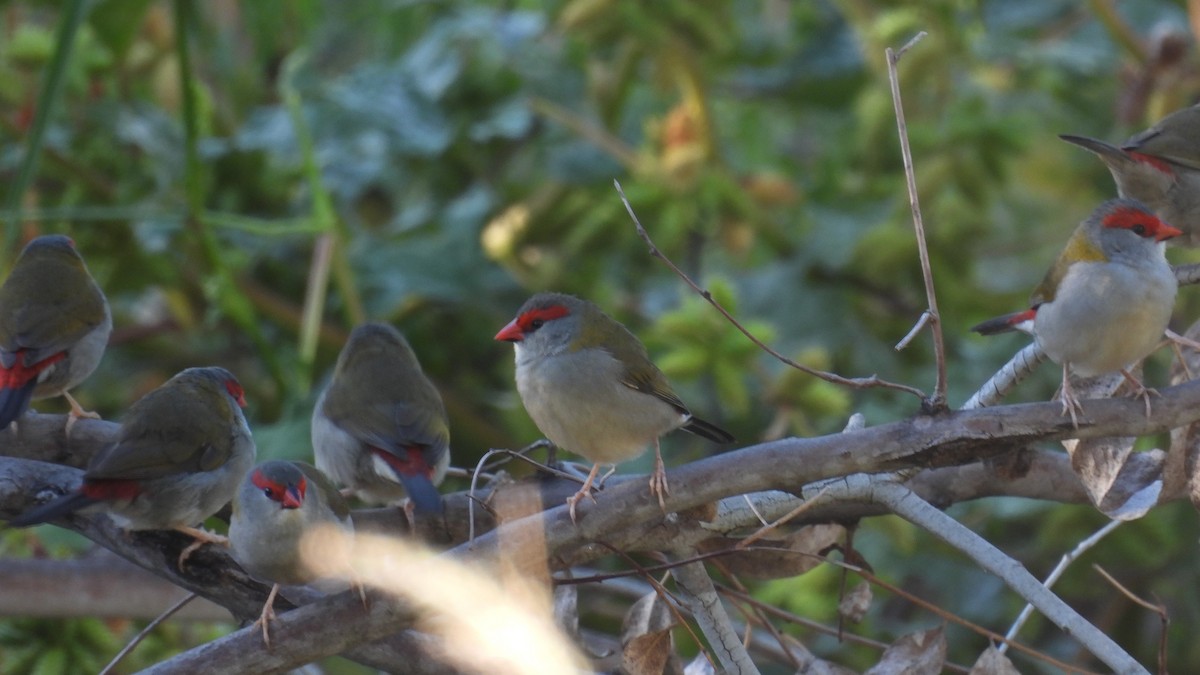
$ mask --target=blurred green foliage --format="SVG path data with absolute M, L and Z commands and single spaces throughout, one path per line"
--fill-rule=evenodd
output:
M 1024 342 L 968 335 L 965 326 L 1020 306 L 1071 229 L 1113 186 L 1099 162 L 1054 138 L 1061 131 L 1119 139 L 1195 99 L 1200 86 L 1193 50 L 1172 61 L 1154 51 L 1170 37 L 1190 40 L 1182 2 L 1077 3 L 1060 0 L 932 0 L 928 2 L 736 0 L 492 2 L 382 0 L 214 2 L 116 0 L 90 4 L 70 46 L 57 39 L 72 2 L 0 1 L 0 181 L 7 207 L 0 220 L 12 241 L 44 232 L 70 232 L 112 302 L 117 330 L 99 371 L 76 392 L 84 405 L 117 419 L 130 402 L 187 365 L 221 364 L 243 379 L 261 457 L 309 457 L 308 420 L 315 393 L 349 330 L 363 319 L 389 320 L 406 333 L 448 402 L 455 465 L 469 466 L 489 447 L 518 447 L 538 437 L 513 391 L 510 349 L 490 339 L 529 293 L 549 288 L 592 298 L 639 334 L 697 412 L 728 427 L 743 441 L 837 431 L 856 410 L 873 425 L 916 413 L 919 400 L 883 390 L 848 391 L 788 369 L 763 354 L 648 254 L 611 185 L 617 177 L 659 248 L 715 295 L 757 336 L 802 363 L 853 377 L 872 374 L 931 390 L 935 371 L 927 335 L 899 354 L 892 348 L 918 318 L 925 304 L 883 55 L 923 29 L 929 33 L 900 63 L 901 86 L 947 343 L 951 405 L 960 403 Z M 1200 646 L 1187 638 L 1200 615 L 1196 598 L 1172 590 L 1195 586 L 1196 519 L 1188 506 L 1171 506 L 1126 527 L 1090 556 L 1144 597 L 1166 597 L 1173 619 L 1169 665 L 1200 664 Z M 999 630 L 1019 610 L 1015 600 L 971 565 L 894 518 L 866 522 L 857 541 L 877 572 L 954 611 Z M 1090 509 L 994 501 L 957 507 L 956 512 L 1039 574 L 1103 520 Z M 1063 582 L 1063 590 L 1147 664 L 1157 648 L 1152 619 L 1101 585 L 1081 564 Z M 805 614 L 831 616 L 839 574 L 770 583 L 767 597 Z M 5 654 L 4 672 L 94 671 L 101 659 L 76 649 Z M 62 637 L 108 653 L 116 641 L 86 621 L 55 637 L 18 620 L 0 624 L 0 637 L 52 647 Z M 891 598 L 860 630 L 886 640 L 932 619 Z M 1021 400 L 1049 399 L 1058 375 L 1048 366 L 1016 392 Z M 1023 635 L 1070 657 L 1070 640 L 1040 624 Z M 862 667 L 873 659 L 860 649 L 820 642 L 821 652 Z M 712 450 L 672 436 L 668 464 Z M 984 642 L 966 638 L 952 645 L 952 659 L 969 664 Z M 29 182 L 20 183 L 38 121 L 46 124 Z M 1200 308 L 1185 289 L 1176 318 L 1182 328 Z M 56 99 L 43 89 L 65 48 Z M 313 256 L 317 240 L 335 246 L 327 262 Z M 313 276 L 328 275 L 328 285 L 307 290 Z M 1161 382 L 1162 361 L 1154 362 L 1150 381 Z

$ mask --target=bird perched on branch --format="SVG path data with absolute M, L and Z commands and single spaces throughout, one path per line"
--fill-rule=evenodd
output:
M 1141 201 L 1165 221 L 1182 230 L 1185 235 L 1173 242 L 1192 247 L 1200 245 L 1200 106 L 1191 106 L 1170 114 L 1148 129 L 1133 136 L 1118 146 L 1092 138 L 1065 134 L 1060 136 L 1063 140 L 1081 146 L 1097 155 L 1110 171 L 1116 183 L 1119 195 Z
M 679 427 L 717 443 L 729 443 L 734 439 L 728 432 L 693 415 L 672 389 L 664 374 L 650 360 L 643 344 L 628 330 L 589 301 L 559 293 L 539 293 L 525 302 L 514 319 L 496 334 L 495 339 L 515 344 L 516 382 L 523 404 L 536 425 L 554 444 L 584 457 L 594 464 L 581 489 L 567 501 L 572 521 L 578 501 L 589 495 L 601 463 L 614 463 L 634 458 L 654 444 L 656 464 L 650 479 L 650 490 L 661 502 L 669 491 L 658 437 Z
M 321 394 L 314 409 L 311 426 L 316 465 L 334 481 L 358 493 L 361 498 L 378 503 L 391 503 L 407 495 L 415 512 L 436 513 L 442 510 L 441 497 L 436 488 L 443 480 L 450 462 L 448 421 L 442 399 L 431 381 L 425 376 L 414 352 L 400 332 L 386 324 L 371 323 L 355 328 L 339 356 L 331 382 Z
M 224 543 L 225 539 L 195 527 L 231 500 L 240 481 L 254 463 L 255 446 L 241 408 L 246 404 L 242 386 L 228 370 L 216 367 L 186 369 L 134 403 L 127 412 L 115 441 L 101 449 L 92 459 L 79 489 L 54 501 L 32 509 L 9 523 L 17 528 L 53 521 L 80 510 L 107 512 L 120 526 L 130 530 L 175 529 L 196 538 L 196 543 L 180 554 L 180 567 L 193 549 L 204 543 Z
M 80 417 L 98 418 L 96 414 L 84 410 L 67 391 L 87 378 L 99 364 L 112 329 L 111 315 L 106 298 L 92 277 L 71 239 L 59 234 L 36 237 L 26 245 L 0 290 L 0 429 L 5 428 L 27 410 L 31 400 L 63 395 L 71 406 L 67 429 Z
M 1149 391 L 1127 368 L 1152 352 L 1161 341 L 1173 310 L 1177 281 L 1164 256 L 1165 241 L 1182 233 L 1161 220 L 1144 205 L 1129 199 L 1114 199 L 1100 205 L 1075 230 L 1061 254 L 1032 295 L 1030 309 L 981 322 L 970 330 L 986 335 L 1019 329 L 1033 334 L 1040 348 L 1063 369 L 1062 393 L 1063 414 L 1069 414 L 1075 427 L 1082 409 L 1070 385 L 1069 373 L 1087 377 L 1118 371 L 1135 387 L 1135 395 L 1144 398 L 1150 415 Z
M 354 530 L 348 506 L 334 484 L 314 466 L 300 462 L 272 460 L 258 465 L 246 474 L 234 498 L 229 533 L 232 557 L 252 576 L 274 584 L 255 625 L 261 624 L 264 643 L 270 647 L 269 623 L 274 617 L 273 604 L 282 584 L 305 584 L 324 577 L 341 576 L 352 578 L 350 555 Z

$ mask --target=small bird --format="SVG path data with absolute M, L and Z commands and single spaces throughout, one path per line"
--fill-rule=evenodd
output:
M 1118 147 L 1096 139 L 1072 135 L 1059 135 L 1063 140 L 1081 146 L 1097 155 L 1108 168 L 1116 183 L 1119 196 L 1140 200 L 1165 221 L 1182 230 L 1185 235 L 1173 242 L 1192 247 L 1200 245 L 1200 106 L 1191 106 L 1170 114 L 1148 129 L 1133 136 Z
M 393 503 L 407 494 L 412 508 L 420 513 L 440 513 L 443 505 L 436 487 L 444 479 L 450 460 L 447 416 L 440 394 L 422 371 L 415 354 L 401 333 L 387 324 L 369 323 L 355 328 L 340 354 L 330 383 L 320 396 L 313 411 L 311 426 L 316 466 L 334 480 L 372 503 Z
M 314 466 L 302 462 L 273 460 L 259 464 L 247 473 L 233 501 L 229 535 L 232 556 L 250 575 L 273 584 L 256 625 L 261 625 L 264 643 L 270 648 L 269 623 L 274 618 L 273 604 L 282 584 L 305 584 L 326 576 L 330 572 L 353 577 L 350 567 L 350 545 L 354 530 L 348 506 L 334 484 Z M 330 528 L 328 532 L 321 532 L 322 526 Z
M 67 429 L 80 417 L 98 418 L 97 414 L 84 410 L 67 391 L 92 374 L 100 361 L 112 329 L 111 313 L 106 298 L 92 277 L 70 238 L 60 235 L 46 235 L 35 238 L 26 245 L 0 290 L 0 429 L 6 428 L 27 410 L 31 400 L 63 395 L 71 406 Z
M 1032 333 L 1041 349 L 1063 369 L 1062 399 L 1064 415 L 1069 414 L 1075 428 L 1082 409 L 1070 386 L 1069 371 L 1085 378 L 1119 370 L 1135 388 L 1135 395 L 1144 398 L 1150 415 L 1149 395 L 1153 393 L 1129 372 L 1128 367 L 1151 353 L 1162 340 L 1172 312 L 1177 288 L 1176 279 L 1164 256 L 1165 241 L 1183 233 L 1164 222 L 1141 203 L 1128 199 L 1113 199 L 1102 204 L 1077 227 L 1059 257 L 1032 295 L 1030 309 L 984 321 L 970 330 L 986 335 L 1017 329 Z
M 525 408 L 539 429 L 555 444 L 595 463 L 580 490 L 566 501 L 573 522 L 578 501 L 590 495 L 600 464 L 624 461 L 640 455 L 652 442 L 657 464 L 648 484 L 662 507 L 669 491 L 658 438 L 679 427 L 717 443 L 729 443 L 735 439 L 726 431 L 693 415 L 671 388 L 664 374 L 651 362 L 643 344 L 622 325 L 589 301 L 559 293 L 538 293 L 525 302 L 513 320 L 498 332 L 494 339 L 514 343 L 517 387 Z
M 129 530 L 174 529 L 194 537 L 197 542 L 183 551 L 179 561 L 180 567 L 193 550 L 204 543 L 224 543 L 224 538 L 194 527 L 231 500 L 241 479 L 254 463 L 255 446 L 241 408 L 246 404 L 242 386 L 228 370 L 216 367 L 186 369 L 134 403 L 128 411 L 115 441 L 101 449 L 92 459 L 78 490 L 26 512 L 9 523 L 18 528 L 55 520 L 82 509 L 107 512 L 121 526 Z

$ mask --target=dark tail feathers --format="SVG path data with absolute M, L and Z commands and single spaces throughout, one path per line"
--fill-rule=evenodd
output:
M 730 443 L 735 440 L 734 436 L 725 430 L 711 423 L 699 418 L 693 416 L 681 427 L 686 431 L 700 436 L 716 443 L 723 444 Z
M 1017 330 L 1017 326 L 1026 321 L 1032 321 L 1036 316 L 1036 309 L 1031 309 L 1020 312 L 1011 313 L 990 319 L 973 326 L 970 330 L 978 333 L 982 335 L 992 335 L 1010 331 Z
M 413 504 L 414 510 L 418 513 L 425 513 L 436 514 L 443 512 L 443 503 L 440 493 L 429 478 L 423 475 L 403 474 L 397 471 L 395 473 L 400 480 Z
M 97 501 L 86 496 L 82 492 L 76 491 L 43 505 L 33 508 L 8 522 L 11 527 L 25 527 L 53 521 L 94 503 Z
M 37 384 L 37 377 L 32 377 L 21 387 L 8 387 L 0 388 L 0 430 L 6 429 L 9 424 L 21 416 L 28 408 L 32 397 L 33 391 Z

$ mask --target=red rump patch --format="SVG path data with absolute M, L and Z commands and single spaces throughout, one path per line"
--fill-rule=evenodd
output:
M 1150 155 L 1130 150 L 1126 150 L 1127 154 L 1136 161 L 1149 165 L 1159 171 L 1173 176 L 1174 172 L 1167 162 L 1157 157 Z
M 371 451 L 385 462 L 398 473 L 409 476 L 423 475 L 432 479 L 433 470 L 425 461 L 421 446 L 410 446 L 403 448 L 404 456 L 400 456 L 372 446 Z
M 141 494 L 142 490 L 138 483 L 132 480 L 117 479 L 109 480 L 90 480 L 84 483 L 81 490 L 84 496 L 96 500 L 131 500 Z
M 1028 321 L 1033 321 L 1036 317 L 1037 311 L 1036 307 L 1013 315 L 1012 316 L 1009 323 L 1014 326 Z
M 22 349 L 14 353 L 15 359 L 12 366 L 8 368 L 0 368 L 0 389 L 18 389 L 26 385 L 48 367 L 66 358 L 67 352 L 59 352 L 31 365 L 26 365 L 23 355 L 29 351 Z

